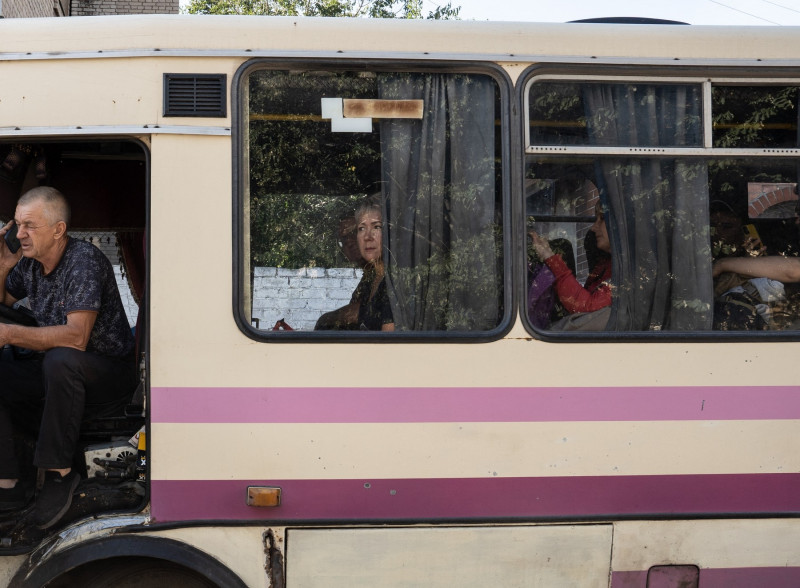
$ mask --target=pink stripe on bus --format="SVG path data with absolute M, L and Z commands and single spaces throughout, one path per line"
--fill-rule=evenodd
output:
M 152 480 L 151 485 L 152 516 L 157 521 L 208 520 L 335 521 L 388 521 L 533 519 L 575 517 L 603 517 L 689 514 L 718 515 L 800 513 L 800 474 L 714 475 L 514 478 L 330 480 Z M 245 505 L 246 490 L 249 485 L 276 486 L 282 488 L 281 505 L 273 508 L 256 508 Z
M 797 588 L 800 584 L 800 567 L 749 567 L 745 568 L 728 568 L 700 569 L 699 578 L 699 585 L 703 588 L 750 588 L 757 587 L 780 588 Z M 646 588 L 648 571 L 637 571 L 613 572 L 611 580 L 611 588 Z M 690 566 L 693 562 L 678 562 Z
M 414 422 L 526 422 L 595 421 L 731 420 L 800 419 L 800 387 L 692 387 L 532 388 L 183 388 L 155 387 L 151 390 L 151 420 L 160 423 L 391 423 Z

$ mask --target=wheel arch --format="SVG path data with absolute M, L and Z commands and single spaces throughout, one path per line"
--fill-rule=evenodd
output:
M 12 579 L 8 588 L 39 588 L 82 566 L 103 562 L 113 559 L 138 558 L 149 558 L 155 561 L 172 563 L 198 574 L 219 586 L 235 588 L 247 588 L 245 584 L 238 575 L 212 556 L 185 543 L 171 539 L 139 535 L 107 537 L 87 541 L 49 557 L 44 561 L 36 560 L 35 554 L 25 562 Z

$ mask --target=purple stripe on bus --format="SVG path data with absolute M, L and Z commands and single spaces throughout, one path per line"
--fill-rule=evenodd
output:
M 438 519 L 568 517 L 691 513 L 704 514 L 800 512 L 800 474 L 713 475 L 515 478 L 328 480 L 152 480 L 151 485 L 152 514 L 156 521 L 170 521 L 204 519 L 237 520 L 257 519 L 294 521 L 311 520 L 415 520 Z M 281 506 L 272 508 L 246 507 L 246 489 L 248 485 L 277 486 L 282 489 Z
M 610 588 L 647 588 L 647 577 L 648 573 L 646 569 L 643 571 L 612 571 Z
M 728 420 L 800 419 L 800 386 L 770 387 L 688 387 L 533 388 L 155 388 L 151 392 L 151 422 L 172 423 L 392 423 L 415 422 L 523 422 L 602 421 Z
M 754 587 L 785 588 L 797 588 L 800 584 L 800 567 L 767 567 L 763 568 L 702 569 L 700 569 L 700 585 L 704 588 L 750 588 Z
M 750 588 L 757 587 L 780 588 L 797 588 L 800 584 L 800 567 L 748 567 L 744 568 L 726 568 L 700 569 L 699 585 L 703 588 Z M 612 572 L 611 588 L 646 588 L 648 572 L 644 571 L 634 571 Z M 675 562 L 679 565 L 694 565 L 694 562 Z

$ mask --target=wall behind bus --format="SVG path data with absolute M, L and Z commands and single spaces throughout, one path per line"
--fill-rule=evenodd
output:
M 293 329 L 304 330 L 313 330 L 317 320 L 324 313 L 341 307 L 349 303 L 353 293 L 362 276 L 362 270 L 353 268 L 310 268 L 290 269 L 270 267 L 254 267 L 252 312 L 253 324 L 261 329 L 271 329 L 277 320 L 284 319 Z
M 179 14 L 179 0 L 71 0 L 71 16 L 127 15 L 134 14 Z
M 7 18 L 29 18 L 75 16 L 125 15 L 142 14 L 179 14 L 179 0 L 0 0 L 0 17 Z
M 65 16 L 69 16 L 69 0 L 0 0 L 0 15 L 4 18 L 33 18 L 42 17 Z

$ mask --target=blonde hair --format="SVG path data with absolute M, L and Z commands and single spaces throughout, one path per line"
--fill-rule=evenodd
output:
M 356 209 L 354 216 L 357 224 L 364 215 L 370 212 L 377 211 L 382 219 L 382 208 L 380 198 L 380 192 L 369 196 L 362 201 Z

